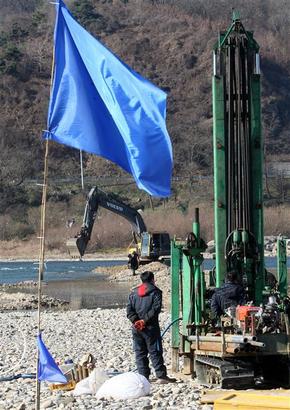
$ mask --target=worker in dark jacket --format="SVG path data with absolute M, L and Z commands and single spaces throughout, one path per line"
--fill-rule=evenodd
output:
M 211 310 L 213 314 L 217 318 L 224 314 L 227 308 L 233 306 L 241 305 L 245 303 L 245 299 L 244 290 L 242 286 L 238 282 L 238 276 L 235 271 L 231 271 L 226 274 L 225 283 L 221 287 L 216 289 L 213 295 L 211 302 Z
M 162 291 L 155 286 L 153 272 L 146 271 L 140 275 L 142 284 L 133 290 L 129 296 L 127 307 L 127 318 L 132 322 L 133 346 L 135 352 L 136 358 L 137 369 L 139 373 L 149 379 L 150 372 L 148 354 L 149 355 L 157 377 L 157 382 L 161 384 L 176 381 L 167 377 L 167 373 L 163 358 L 162 341 L 161 337 L 158 317 L 161 310 L 162 302 Z
M 131 256 L 130 261 L 130 266 L 134 277 L 136 275 L 135 271 L 138 269 L 139 265 L 139 259 L 138 255 L 136 251 L 135 250 Z

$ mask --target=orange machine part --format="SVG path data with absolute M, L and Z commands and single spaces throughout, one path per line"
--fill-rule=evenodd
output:
M 237 306 L 236 311 L 236 319 L 240 321 L 245 321 L 246 317 L 248 317 L 252 314 L 259 312 L 260 308 L 255 306 Z

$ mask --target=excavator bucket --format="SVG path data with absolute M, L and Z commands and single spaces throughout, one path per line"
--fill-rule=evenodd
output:
M 84 254 L 85 249 L 86 247 L 86 243 L 83 237 L 76 237 L 72 238 L 69 238 L 66 243 L 67 248 L 69 253 L 72 258 L 81 258 Z

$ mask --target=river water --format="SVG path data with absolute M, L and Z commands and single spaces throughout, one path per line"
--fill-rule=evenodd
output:
M 123 307 L 126 303 L 131 284 L 115 284 L 108 281 L 105 274 L 97 274 L 92 271 L 96 268 L 101 271 L 100 267 L 106 267 L 119 265 L 121 266 L 125 264 L 125 260 L 103 261 L 83 261 L 70 260 L 66 261 L 46 261 L 43 282 L 43 292 L 44 294 L 70 302 L 70 309 L 93 308 L 99 307 L 104 308 Z M 38 263 L 27 261 L 18 261 L 16 262 L 0 262 L 0 284 L 11 284 L 24 281 L 38 281 Z M 11 288 L 7 291 L 12 292 L 37 293 L 37 287 Z
M 53 297 L 70 301 L 70 309 L 91 308 L 101 307 L 105 308 L 120 307 L 126 304 L 127 297 L 131 287 L 130 283 L 125 284 L 111 283 L 106 278 L 106 274 L 97 274 L 92 271 L 96 268 L 120 265 L 125 265 L 125 260 L 80 261 L 74 260 L 67 260 L 65 261 L 47 261 L 45 267 L 43 293 Z M 23 281 L 38 281 L 38 263 L 29 261 L 5 262 L 0 262 L 0 284 L 11 284 Z M 275 271 L 276 265 L 276 258 L 269 257 L 265 258 L 265 266 L 271 271 Z M 13 288 L 8 291 L 15 292 L 19 291 L 30 293 L 36 293 L 36 287 L 22 288 L 21 289 Z M 204 269 L 212 269 L 214 261 L 210 259 L 204 261 L 203 265 Z M 290 264 L 290 258 L 288 258 L 288 268 Z
M 91 278 L 95 278 L 97 274 L 93 273 L 94 268 L 105 266 L 103 267 L 122 265 L 126 264 L 125 260 L 80 261 L 78 260 L 65 260 L 61 261 L 49 261 L 45 263 L 44 281 L 50 282 L 51 281 L 58 281 L 79 280 Z M 12 261 L 10 262 L 0 262 L 0 284 L 11 283 L 11 284 L 23 281 L 38 281 L 38 262 L 26 261 L 18 261 L 16 262 Z
M 78 281 L 86 279 L 96 279 L 96 274 L 92 271 L 97 267 L 105 267 L 122 265 L 126 265 L 126 260 L 104 260 L 92 261 L 64 260 L 62 261 L 50 261 L 46 262 L 45 266 L 44 281 L 48 282 L 53 281 Z M 0 261 L 0 284 L 11 284 L 23 281 L 38 281 L 38 262 L 26 261 L 7 261 L 9 262 Z M 272 257 L 265 257 L 265 267 L 271 270 L 276 268 L 276 258 Z M 205 260 L 203 265 L 204 269 L 211 269 L 214 264 L 214 260 L 210 259 Z M 288 257 L 288 266 L 290 266 L 290 257 Z M 98 278 L 100 281 L 101 277 Z

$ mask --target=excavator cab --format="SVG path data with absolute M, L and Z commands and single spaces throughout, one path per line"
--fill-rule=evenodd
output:
M 165 257 L 169 257 L 170 253 L 170 235 L 166 232 L 152 232 L 154 233 L 143 232 L 141 236 L 141 243 L 140 262 L 145 263 L 149 261 L 163 260 Z

